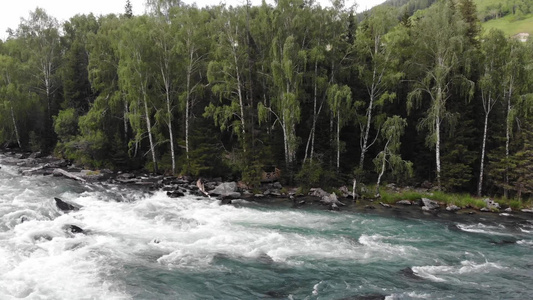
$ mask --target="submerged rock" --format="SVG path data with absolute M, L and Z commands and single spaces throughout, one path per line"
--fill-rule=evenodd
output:
M 521 209 L 522 212 L 529 213 L 533 213 L 533 209 Z
M 422 278 L 415 273 L 411 267 L 407 267 L 407 268 L 402 269 L 398 272 L 405 277 L 412 279 L 418 280 L 422 280 L 424 278 Z
M 70 232 L 75 234 L 78 233 L 84 233 L 84 230 L 81 228 L 75 225 L 65 225 L 63 228 L 65 231 Z
M 58 198 L 54 198 L 56 205 L 59 209 L 65 212 L 76 211 L 80 209 L 81 207 L 80 205 L 68 203 Z
M 178 190 L 174 190 L 176 191 L 168 191 L 167 194 L 168 197 L 173 198 L 184 197 L 185 195 L 182 191 Z

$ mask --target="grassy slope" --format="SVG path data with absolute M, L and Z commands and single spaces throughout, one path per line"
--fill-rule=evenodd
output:
M 482 24 L 483 28 L 488 31 L 493 28 L 499 29 L 503 31 L 507 36 L 512 36 L 518 33 L 525 32 L 530 33 L 528 34 L 533 35 L 533 14 L 528 14 L 524 19 L 520 20 L 514 20 L 514 15 L 509 15 L 505 17 L 498 19 L 491 20 Z
M 512 36 L 518 33 L 525 32 L 530 33 L 528 34 L 533 35 L 533 13 L 525 16 L 520 20 L 515 20 L 516 16 L 512 15 L 509 15 L 499 19 L 490 20 L 490 21 L 482 23 L 482 25 L 486 32 L 493 28 L 502 30 L 506 36 Z M 484 11 L 487 6 L 497 4 L 502 2 L 502 0 L 475 0 L 478 12 Z

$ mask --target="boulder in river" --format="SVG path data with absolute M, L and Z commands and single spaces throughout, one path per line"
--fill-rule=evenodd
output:
M 58 198 L 54 198 L 56 206 L 62 211 L 67 212 L 80 210 L 79 209 L 82 207 L 76 204 L 72 204 L 64 201 Z
M 84 233 L 84 230 L 81 228 L 75 225 L 65 225 L 63 228 L 64 230 L 75 234 L 78 233 Z
M 228 198 L 235 199 L 241 197 L 241 195 L 237 190 L 237 183 L 235 182 L 224 182 L 222 183 L 221 183 L 208 193 L 208 194 L 221 197 L 222 198 Z
M 494 209 L 499 209 L 501 208 L 499 204 L 499 203 L 496 202 L 489 198 L 487 198 L 483 200 L 486 204 L 486 207 L 491 210 Z
M 431 200 L 427 198 L 422 198 L 422 202 L 423 204 L 422 209 L 426 211 L 431 211 L 439 208 L 440 207 L 438 202 Z
M 173 190 L 175 191 L 168 191 L 167 194 L 168 197 L 173 198 L 184 197 L 185 195 L 182 191 L 178 190 Z

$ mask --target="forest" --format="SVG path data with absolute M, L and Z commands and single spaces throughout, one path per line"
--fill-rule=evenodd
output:
M 178 0 L 147 0 L 147 14 L 134 16 L 128 0 L 123 15 L 77 15 L 61 24 L 44 10 L 37 8 L 0 42 L 0 141 L 4 148 L 18 148 L 62 157 L 87 168 L 123 170 L 144 169 L 160 174 L 231 178 L 253 186 L 259 185 L 264 171 L 281 170 L 282 183 L 306 187 L 363 184 L 382 185 L 387 182 L 413 186 L 429 180 L 438 190 L 519 198 L 532 197 L 533 188 L 533 38 L 526 43 L 511 39 L 498 30 L 482 31 L 473 0 L 441 0 L 422 10 L 411 11 L 388 5 L 381 5 L 363 14 L 357 14 L 341 0 L 335 0 L 330 7 L 322 7 L 311 0 L 277 0 L 274 4 L 201 7 L 185 5 Z

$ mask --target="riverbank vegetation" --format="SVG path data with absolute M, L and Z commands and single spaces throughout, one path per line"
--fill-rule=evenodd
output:
M 89 167 L 118 169 L 145 168 L 153 172 L 239 179 L 251 186 L 258 185 L 264 174 L 279 169 L 284 183 L 306 186 L 353 186 L 360 190 L 361 184 L 396 182 L 402 185 L 414 185 L 426 180 L 432 181 L 436 190 L 525 200 L 533 194 L 533 41 L 523 42 L 508 38 L 499 30 L 481 31 L 474 2 L 470 0 L 440 0 L 426 9 L 410 11 L 403 6 L 380 6 L 367 13 L 358 15 L 342 1 L 334 1 L 332 6 L 324 8 L 311 1 L 277 1 L 275 5 L 193 7 L 174 0 L 149 0 L 147 15 L 133 16 L 129 4 L 123 14 L 102 16 L 78 15 L 61 24 L 53 17 L 39 8 L 29 14 L 0 46 L 0 140 L 4 145 L 55 154 Z M 383 200 L 394 196 L 381 192 Z

